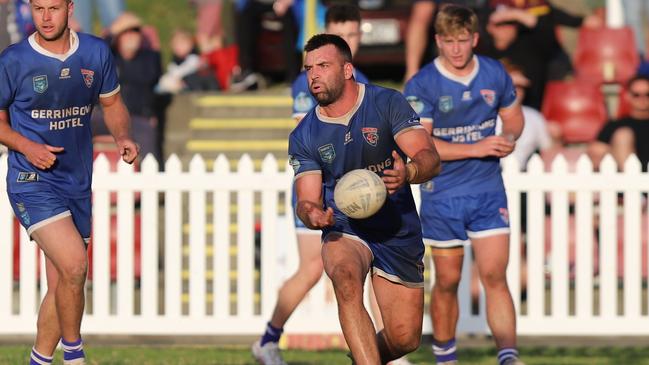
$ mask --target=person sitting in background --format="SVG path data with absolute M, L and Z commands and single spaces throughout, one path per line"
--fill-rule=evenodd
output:
M 649 75 L 637 75 L 630 80 L 627 85 L 630 109 L 629 116 L 616 121 L 605 124 L 597 137 L 596 141 L 590 143 L 588 147 L 588 154 L 592 161 L 595 169 L 599 169 L 600 164 L 604 156 L 610 153 L 616 161 L 619 170 L 623 170 L 625 162 L 631 154 L 636 154 L 642 165 L 642 171 L 646 172 L 649 161 L 649 144 L 645 143 L 644 137 L 649 136 Z
M 167 65 L 167 72 L 163 74 L 156 88 L 157 92 L 174 94 L 184 90 L 188 91 L 207 90 L 218 90 L 219 88 L 215 75 L 203 62 L 198 54 L 193 37 L 189 32 L 181 30 L 176 30 L 172 36 L 170 44 L 172 53 L 172 62 Z
M 132 132 L 135 139 L 141 145 L 141 157 L 143 158 L 150 153 L 159 161 L 161 161 L 161 153 L 159 143 L 159 127 L 155 104 L 155 96 L 154 89 L 161 75 L 161 66 L 160 53 L 143 46 L 143 36 L 141 32 L 142 22 L 135 14 L 126 11 L 111 25 L 110 32 L 112 39 L 112 47 L 124 101 L 130 113 Z

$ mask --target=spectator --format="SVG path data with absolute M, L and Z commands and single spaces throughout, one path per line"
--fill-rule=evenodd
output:
M 161 77 L 156 90 L 161 93 L 167 93 L 174 94 L 184 90 L 192 91 L 203 90 L 217 90 L 219 87 L 215 76 L 211 70 L 204 64 L 199 55 L 192 35 L 186 31 L 180 30 L 176 30 L 172 36 L 171 40 L 172 62 L 168 64 L 166 73 Z
M 102 28 L 102 32 L 108 29 L 125 10 L 124 0 L 82 0 L 74 2 L 74 18 L 82 32 L 93 33 L 93 25 L 94 13 L 96 12 L 99 16 Z
M 563 79 L 571 70 L 570 59 L 563 50 L 555 34 L 555 26 L 562 25 L 576 27 L 583 26 L 594 27 L 601 26 L 603 22 L 597 15 L 585 17 L 574 16 L 552 6 L 543 0 L 536 0 L 533 7 L 526 1 L 521 2 L 509 0 L 492 1 L 496 7 L 495 11 L 490 15 L 487 27 L 488 39 L 481 43 L 482 53 L 501 60 L 506 59 L 511 62 L 522 66 L 525 74 L 530 80 L 531 84 L 526 93 L 524 104 L 536 109 L 540 109 L 546 82 L 550 79 Z
M 636 154 L 642 165 L 642 170 L 646 172 L 649 161 L 649 144 L 645 143 L 644 137 L 649 136 L 649 76 L 639 75 L 632 78 L 628 83 L 628 95 L 630 107 L 629 116 L 616 121 L 609 122 L 601 130 L 596 141 L 590 143 L 588 147 L 588 154 L 592 161 L 595 168 L 598 169 L 602 159 L 606 154 L 610 153 L 617 163 L 619 170 L 623 170 L 624 163 L 631 154 Z
M 234 91 L 241 91 L 259 86 L 261 76 L 256 72 L 255 57 L 257 49 L 259 36 L 261 32 L 261 21 L 266 14 L 273 14 L 282 24 L 282 37 L 286 63 L 285 72 L 285 81 L 290 82 L 296 77 L 299 71 L 299 54 L 295 49 L 297 34 L 296 18 L 290 10 L 294 0 L 239 0 L 238 5 L 237 34 L 239 46 L 239 64 L 241 71 L 234 79 L 230 89 Z
M 157 160 L 161 162 L 161 152 L 158 137 L 160 133 L 155 100 L 154 88 L 161 75 L 161 62 L 159 52 L 143 47 L 143 37 L 141 33 L 142 22 L 137 16 L 129 12 L 125 12 L 117 18 L 110 28 L 110 32 L 112 39 L 112 46 L 123 98 L 131 117 L 132 132 L 135 140 L 140 144 L 142 159 L 150 152 Z

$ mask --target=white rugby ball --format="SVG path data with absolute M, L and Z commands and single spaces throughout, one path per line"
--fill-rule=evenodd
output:
M 385 203 L 387 192 L 385 185 L 382 179 L 375 173 L 365 169 L 358 169 L 346 172 L 337 183 L 334 190 L 334 200 L 339 210 L 349 217 L 359 219 L 368 218 L 377 212 Z

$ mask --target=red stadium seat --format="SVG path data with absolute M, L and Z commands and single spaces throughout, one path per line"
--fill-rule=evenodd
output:
M 603 28 L 595 29 L 581 27 L 574 59 L 574 66 L 578 78 L 597 83 L 609 82 L 624 83 L 634 75 L 640 63 L 640 57 L 635 47 L 633 30 L 629 27 L 619 28 Z
M 563 139 L 565 143 L 582 143 L 594 140 L 600 130 L 607 120 L 607 112 L 605 106 L 604 97 L 597 85 L 578 81 L 552 81 L 547 84 L 541 111 L 548 121 L 560 125 Z

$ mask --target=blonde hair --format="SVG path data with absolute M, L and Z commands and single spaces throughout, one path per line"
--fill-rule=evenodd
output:
M 446 4 L 441 7 L 435 21 L 435 29 L 436 33 L 442 36 L 451 36 L 459 34 L 466 30 L 471 34 L 478 32 L 478 18 L 474 11 L 466 7 L 452 4 Z

